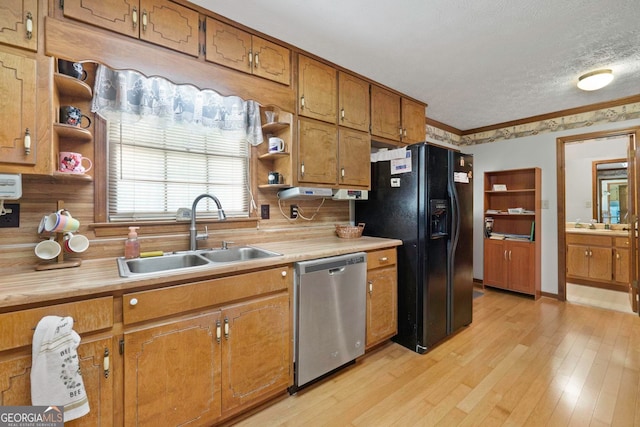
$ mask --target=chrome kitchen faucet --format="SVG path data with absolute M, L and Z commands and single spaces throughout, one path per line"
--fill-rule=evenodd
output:
M 212 195 L 208 194 L 202 194 L 196 197 L 192 205 L 191 219 L 190 230 L 190 250 L 193 251 L 197 249 L 197 240 L 204 240 L 208 238 L 208 232 L 205 226 L 204 234 L 197 234 L 196 225 L 196 208 L 199 201 L 204 198 L 209 198 L 213 200 L 216 204 L 218 211 L 218 219 L 221 221 L 226 220 L 226 216 L 220 202 L 218 198 Z

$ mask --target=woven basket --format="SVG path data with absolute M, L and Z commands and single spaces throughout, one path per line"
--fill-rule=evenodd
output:
M 347 239 L 356 238 L 361 238 L 365 225 L 364 223 L 360 223 L 356 226 L 346 225 L 335 225 L 336 229 L 336 233 L 338 237 Z

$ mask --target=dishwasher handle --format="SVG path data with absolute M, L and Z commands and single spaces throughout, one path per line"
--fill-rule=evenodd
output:
M 342 266 L 343 267 L 334 268 L 329 270 L 329 275 L 333 275 L 335 274 L 342 273 L 345 271 L 346 267 Z

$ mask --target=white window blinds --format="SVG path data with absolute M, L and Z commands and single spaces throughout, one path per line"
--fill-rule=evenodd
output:
M 108 212 L 110 221 L 175 219 L 178 208 L 190 208 L 193 201 L 199 194 L 208 193 L 214 195 L 220 200 L 227 216 L 248 216 L 250 203 L 249 174 L 249 146 L 245 129 L 235 130 L 208 128 L 186 124 L 172 123 L 169 127 L 158 122 L 159 118 L 138 116 L 136 121 L 109 119 L 108 130 Z M 203 199 L 198 205 L 199 216 L 206 217 L 208 212 L 217 218 L 217 208 L 211 199 Z

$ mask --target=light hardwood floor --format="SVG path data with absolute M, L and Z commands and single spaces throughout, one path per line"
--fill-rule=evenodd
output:
M 394 343 L 388 344 L 337 374 L 290 397 L 284 397 L 273 405 L 238 423 L 242 426 L 550 426 L 640 426 L 640 317 L 631 314 L 560 302 L 544 297 L 536 301 L 522 296 L 486 289 L 483 296 L 474 300 L 474 316 L 472 325 L 424 355 L 419 355 Z

